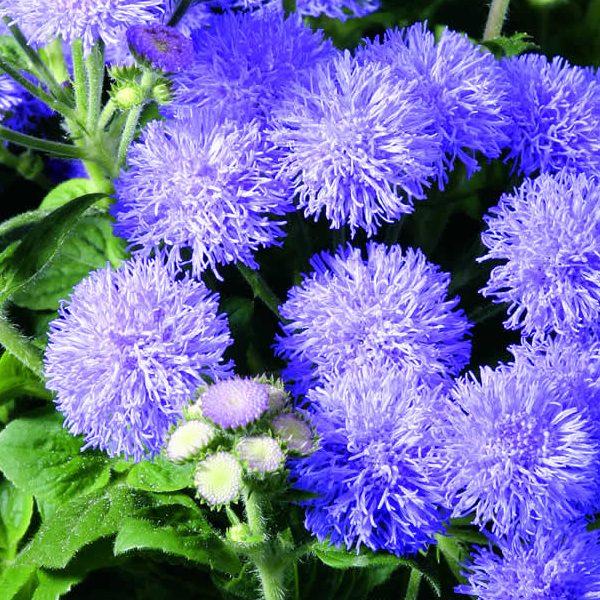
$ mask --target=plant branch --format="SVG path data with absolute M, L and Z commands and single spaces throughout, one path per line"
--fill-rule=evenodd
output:
M 511 0 L 492 0 L 487 19 L 483 35 L 483 41 L 489 40 L 500 36 L 502 31 L 502 27 L 507 14 L 508 8 Z
M 44 379 L 43 370 L 43 363 L 41 355 L 37 348 L 25 337 L 18 331 L 5 315 L 0 314 L 0 344 L 10 353 L 42 380 Z
M 80 159 L 87 158 L 83 150 L 73 145 L 50 141 L 42 139 L 15 131 L 0 125 L 0 138 L 20 146 L 48 153 L 49 154 L 65 158 Z

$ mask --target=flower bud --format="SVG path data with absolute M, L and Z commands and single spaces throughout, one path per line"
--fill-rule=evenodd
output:
M 245 437 L 239 440 L 236 449 L 239 456 L 245 463 L 250 471 L 255 471 L 261 474 L 277 471 L 281 467 L 284 460 L 284 455 L 277 440 L 265 435 L 263 436 L 257 436 Z
M 217 452 L 198 463 L 194 477 L 194 481 L 199 496 L 212 506 L 217 507 L 234 501 L 238 498 L 242 482 L 242 469 L 237 459 L 228 452 Z
M 285 413 L 276 416 L 272 421 L 272 425 L 275 432 L 287 445 L 288 449 L 303 454 L 309 454 L 314 448 L 314 438 L 313 433 L 310 427 L 306 422 L 295 415 L 290 413 Z
M 208 445 L 214 437 L 215 431 L 211 425 L 200 421 L 189 421 L 178 426 L 169 439 L 166 450 L 168 458 L 172 461 L 177 462 L 183 461 L 193 456 L 199 451 Z

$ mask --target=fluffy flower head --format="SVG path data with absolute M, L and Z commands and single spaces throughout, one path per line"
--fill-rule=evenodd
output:
M 469 581 L 468 585 L 460 585 L 456 591 L 462 594 L 474 596 L 482 600 L 586 600 L 600 597 L 600 542 L 597 531 L 586 531 L 584 525 L 578 524 L 566 530 L 559 528 L 554 532 L 537 535 L 531 544 L 502 547 L 502 558 L 487 548 L 479 548 L 465 574 Z
M 0 14 L 9 16 L 24 30 L 28 33 L 28 42 L 34 45 L 44 45 L 59 36 L 68 44 L 78 39 L 82 40 L 85 52 L 89 53 L 94 43 L 100 39 L 107 45 L 118 44 L 123 37 L 128 26 L 140 23 L 149 23 L 156 20 L 164 11 L 164 0 L 35 0 L 0 0 Z
M 441 160 L 441 144 L 428 108 L 420 103 L 414 93 L 415 83 L 406 81 L 400 82 L 391 79 L 389 68 L 375 63 L 362 65 L 347 53 L 317 67 L 309 80 L 296 86 L 274 113 L 272 138 L 288 151 L 284 164 L 285 171 L 296 183 L 300 206 L 307 216 L 317 217 L 323 212 L 334 229 L 348 224 L 353 232 L 359 228 L 365 229 L 368 235 L 374 234 L 382 222 L 390 222 L 413 210 L 412 198 L 422 198 L 431 178 L 436 172 L 436 162 Z
M 488 283 L 481 291 L 483 295 L 493 297 L 496 301 L 509 303 L 509 319 L 504 323 L 508 329 L 522 328 L 524 335 L 540 335 L 554 331 L 561 333 L 573 333 L 597 323 L 600 313 L 600 192 L 598 179 L 583 174 L 575 175 L 563 170 L 555 174 L 543 174 L 533 180 L 527 180 L 511 194 L 503 195 L 498 206 L 485 219 L 489 229 L 482 234 L 482 241 L 489 251 L 481 260 L 495 259 L 507 262 L 493 269 Z
M 159 261 L 137 261 L 125 263 L 116 272 L 108 268 L 94 271 L 74 288 L 69 305 L 59 308 L 59 318 L 50 324 L 49 341 L 45 357 L 45 371 L 48 387 L 55 392 L 58 408 L 66 417 L 65 424 L 73 434 L 84 434 L 88 447 L 98 447 L 113 456 L 122 454 L 137 461 L 160 451 L 170 426 L 181 418 L 183 408 L 205 376 L 213 378 L 226 376 L 230 368 L 221 361 L 224 351 L 231 342 L 226 317 L 217 314 L 218 302 L 202 283 L 186 279 L 173 281 Z
M 459 410 L 448 412 L 448 434 L 445 444 L 448 459 L 446 488 L 454 503 L 454 516 L 464 516 L 475 510 L 474 522 L 482 527 L 491 520 L 493 533 L 499 536 L 528 535 L 549 524 L 578 517 L 592 508 L 597 491 L 599 448 L 586 412 L 574 406 L 570 396 L 555 388 L 553 380 L 537 370 L 520 365 L 511 367 L 502 366 L 493 371 L 485 366 L 480 372 L 481 382 L 469 377 L 459 381 L 452 392 Z
M 156 24 L 152 25 L 133 25 L 127 29 L 127 40 L 133 52 L 154 66 L 165 71 L 178 72 L 185 68 L 193 60 L 193 46 L 191 41 L 176 29 L 165 25 Z
M 550 63 L 545 56 L 530 54 L 507 59 L 501 63 L 508 83 L 509 94 L 507 108 L 511 122 L 509 134 L 511 138 L 509 159 L 514 159 L 520 171 L 528 175 L 540 170 L 544 172 L 555 172 L 564 167 L 574 170 L 596 173 L 600 172 L 600 81 L 591 70 L 569 65 L 568 61 L 556 56 Z
M 388 31 L 383 40 L 367 44 L 358 54 L 360 60 L 366 62 L 375 61 L 390 67 L 394 78 L 397 82 L 415 81 L 416 85 L 415 93 L 422 108 L 432 115 L 446 155 L 446 162 L 451 168 L 456 158 L 464 163 L 470 173 L 478 169 L 474 152 L 479 152 L 488 158 L 497 158 L 508 141 L 506 130 L 509 121 L 505 115 L 505 85 L 496 61 L 491 54 L 470 42 L 467 37 L 447 29 L 443 31 L 437 43 L 434 34 L 427 30 L 425 23 L 417 23 L 408 29 Z M 441 181 L 445 180 L 444 167 L 440 162 L 439 176 Z
M 252 253 L 260 247 L 278 243 L 277 238 L 283 235 L 282 221 L 271 216 L 282 214 L 292 208 L 287 185 L 276 178 L 278 151 L 264 139 L 256 122 L 238 125 L 230 121 L 223 121 L 212 111 L 196 111 L 185 118 L 166 121 L 153 121 L 146 126 L 142 140 L 131 148 L 128 155 L 128 167 L 116 182 L 117 202 L 111 209 L 116 220 L 115 232 L 130 241 L 136 251 L 148 256 L 164 242 L 168 246 L 168 266 L 176 269 L 189 261 L 196 276 L 209 267 L 216 269 L 216 265 L 240 261 L 252 267 L 257 267 Z M 185 253 L 191 249 L 191 260 Z
M 231 118 L 245 121 L 254 118 L 265 119 L 273 107 L 278 104 L 292 83 L 306 78 L 307 74 L 314 65 L 330 56 L 333 51 L 330 42 L 324 43 L 321 32 L 314 32 L 307 26 L 303 25 L 299 17 L 293 15 L 284 20 L 281 11 L 262 11 L 258 14 L 246 13 L 228 13 L 213 18 L 210 28 L 192 32 L 196 59 L 186 70 L 174 78 L 174 107 L 205 106 L 221 111 Z
M 287 301 L 279 308 L 286 322 L 282 327 L 285 335 L 277 338 L 277 352 L 290 361 L 283 375 L 297 383 L 297 393 L 305 392 L 312 378 L 322 379 L 371 361 L 385 361 L 391 365 L 413 367 L 425 374 L 457 374 L 468 361 L 470 356 L 469 323 L 462 311 L 457 308 L 458 298 L 447 299 L 449 276 L 427 260 L 420 250 L 409 249 L 403 252 L 402 247 L 370 243 L 367 248 L 367 259 L 363 259 L 359 249 L 348 246 L 334 255 L 325 252 L 314 257 L 311 262 L 314 272 L 305 278 L 301 285 L 291 289 Z
M 198 405 L 201 409 L 203 415 L 222 427 L 227 428 L 242 427 L 256 420 L 269 408 L 269 395 L 267 386 L 248 379 L 235 378 L 217 382 L 205 389 L 198 401 Z
M 416 552 L 425 547 L 435 533 L 441 530 L 444 516 L 442 495 L 440 489 L 442 473 L 437 466 L 435 440 L 431 433 L 435 405 L 439 402 L 438 392 L 401 373 L 382 366 L 378 369 L 366 368 L 348 372 L 323 386 L 309 392 L 312 419 L 320 438 L 319 448 L 308 457 L 290 461 L 294 487 L 320 495 L 307 502 L 305 525 L 321 541 L 329 538 L 333 545 L 344 544 L 348 549 L 364 545 L 375 551 L 383 550 L 401 555 Z
M 366 16 L 380 9 L 381 4 L 379 0 L 344 0 L 340 2 L 339 0 L 298 0 L 296 3 L 296 9 L 299 14 L 316 17 L 323 15 L 338 19 L 343 22 L 352 17 L 358 18 Z

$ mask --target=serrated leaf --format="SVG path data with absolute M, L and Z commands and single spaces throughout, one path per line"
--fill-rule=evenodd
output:
M 31 600 L 57 600 L 69 591 L 76 584 L 82 580 L 82 576 L 78 574 L 40 570 L 37 575 L 37 586 Z
M 483 43 L 496 57 L 508 57 L 517 56 L 527 51 L 539 48 L 538 45 L 531 41 L 531 35 L 521 32 L 517 32 L 508 37 L 502 36 L 483 41 Z
M 89 179 L 83 178 L 73 178 L 59 184 L 50 191 L 43 199 L 39 207 L 40 209 L 53 210 L 60 207 L 74 199 L 84 195 L 96 192 L 95 184 Z
M 105 267 L 108 261 L 116 266 L 125 256 L 125 242 L 113 236 L 111 218 L 104 214 L 84 215 L 67 237 L 54 259 L 31 283 L 13 295 L 12 301 L 17 305 L 34 310 L 48 310 L 57 309 L 60 299 L 65 299 L 70 295 L 72 288 L 92 270 Z
M 18 489 L 7 480 L 0 481 L 0 557 L 10 560 L 16 555 L 18 544 L 25 534 L 29 526 L 33 512 L 33 496 Z
M 141 490 L 157 492 L 166 492 L 177 491 L 191 486 L 195 466 L 193 463 L 177 464 L 171 462 L 159 456 L 153 462 L 145 461 L 139 463 L 133 466 L 127 476 L 126 482 L 130 487 Z
M 137 509 L 137 498 L 134 492 L 121 486 L 113 486 L 76 499 L 59 506 L 42 525 L 31 541 L 18 556 L 17 563 L 55 569 L 64 568 L 79 550 L 95 541 L 115 534 L 124 520 L 134 515 Z
M 105 198 L 105 194 L 96 193 L 83 196 L 75 199 L 53 211 L 33 226 L 15 248 L 12 244 L 3 254 L 0 263 L 0 279 L 1 283 L 0 300 L 4 301 L 33 280 L 55 257 L 71 231 L 86 210 L 101 199 Z
M 154 550 L 181 557 L 196 563 L 208 565 L 217 570 L 230 573 L 237 573 L 241 566 L 238 558 L 217 536 L 207 522 L 201 521 L 196 517 L 187 524 L 169 525 L 162 526 L 150 520 L 142 519 L 128 519 L 121 527 L 115 540 L 114 551 L 116 556 L 132 550 Z
M 24 491 L 43 498 L 59 502 L 102 488 L 108 483 L 110 476 L 110 463 L 108 457 L 96 452 L 80 453 L 81 439 L 71 435 L 62 426 L 61 416 L 54 412 L 43 416 L 18 419 L 10 423 L 0 434 L 0 468 L 14 485 Z

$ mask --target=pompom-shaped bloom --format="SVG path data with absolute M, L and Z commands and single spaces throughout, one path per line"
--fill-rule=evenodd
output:
M 477 170 L 476 151 L 488 158 L 497 158 L 508 142 L 506 131 L 509 120 L 505 115 L 505 86 L 500 68 L 492 55 L 470 42 L 466 36 L 446 29 L 441 34 L 437 43 L 434 34 L 427 30 L 424 23 L 417 23 L 408 29 L 388 31 L 382 41 L 377 40 L 358 51 L 359 60 L 366 62 L 375 61 L 390 67 L 394 78 L 403 85 L 408 81 L 414 81 L 416 85 L 415 93 L 422 110 L 432 115 L 441 138 L 448 166 L 452 166 L 457 158 L 465 164 L 469 173 Z M 445 179 L 444 164 L 440 163 L 439 177 L 442 183 Z
M 315 443 L 313 431 L 306 421 L 301 418 L 297 415 L 289 413 L 283 413 L 274 417 L 272 421 L 273 430 L 278 437 L 285 443 L 288 450 L 301 454 L 308 454 L 314 449 Z
M 482 234 L 482 241 L 489 251 L 480 261 L 489 259 L 507 261 L 492 270 L 488 283 L 481 291 L 482 295 L 494 297 L 495 301 L 509 303 L 509 317 L 505 324 L 508 329 L 522 328 L 524 335 L 542 335 L 549 332 L 572 333 L 595 324 L 600 316 L 600 185 L 598 179 L 583 174 L 575 175 L 563 170 L 556 174 L 543 174 L 533 180 L 527 180 L 511 194 L 503 195 L 497 207 L 493 208 L 485 219 L 489 229 Z
M 507 79 L 510 92 L 506 109 L 512 122 L 509 133 L 511 137 L 509 159 L 514 159 L 520 171 L 528 175 L 540 170 L 554 172 L 564 167 L 574 170 L 599 173 L 600 169 L 600 81 L 591 70 L 569 65 L 568 61 L 556 56 L 550 63 L 545 56 L 530 54 L 507 59 L 501 63 Z
M 456 588 L 457 593 L 474 596 L 481 600 L 589 600 L 600 597 L 600 541 L 598 531 L 586 531 L 584 525 L 578 524 L 565 529 L 559 527 L 557 531 L 537 535 L 531 544 L 502 547 L 502 557 L 488 548 L 479 548 L 464 574 L 470 583 Z
M 211 28 L 191 32 L 195 50 L 195 60 L 185 71 L 174 77 L 174 107 L 191 106 L 205 106 L 221 111 L 229 117 L 243 121 L 256 117 L 266 119 L 273 106 L 277 105 L 293 82 L 304 80 L 312 67 L 317 63 L 328 58 L 333 52 L 331 44 L 323 41 L 322 33 L 313 31 L 302 23 L 299 17 L 293 15 L 284 20 L 280 11 L 262 11 L 258 14 L 244 13 L 229 13 L 215 17 L 211 22 Z
M 84 434 L 88 447 L 102 448 L 111 456 L 122 454 L 137 461 L 160 451 L 170 426 L 181 418 L 183 408 L 205 376 L 213 378 L 226 376 L 230 368 L 221 361 L 224 351 L 231 342 L 226 317 L 218 314 L 218 300 L 202 283 L 187 279 L 173 281 L 159 261 L 139 261 L 126 262 L 116 272 L 108 268 L 94 271 L 74 288 L 69 305 L 59 308 L 59 318 L 50 323 L 49 342 L 45 357 L 45 371 L 48 388 L 55 392 L 58 408 L 66 417 L 65 424 L 73 434 Z
M 141 142 L 133 145 L 128 154 L 128 167 L 116 182 L 117 202 L 111 210 L 116 219 L 115 231 L 130 242 L 142 254 L 149 255 L 164 242 L 169 249 L 168 264 L 170 268 L 177 268 L 190 261 L 195 277 L 209 267 L 216 270 L 216 265 L 240 261 L 252 267 L 258 267 L 252 253 L 260 247 L 277 244 L 277 238 L 283 235 L 282 222 L 271 215 L 280 215 L 292 208 L 288 186 L 276 177 L 278 151 L 264 139 L 256 122 L 238 125 L 230 121 L 222 121 L 213 111 L 197 111 L 183 119 L 150 122 L 146 127 Z M 186 254 L 190 248 L 193 252 L 190 260 Z
M 233 428 L 245 426 L 259 418 L 269 408 L 269 387 L 251 380 L 237 377 L 232 379 L 219 381 L 208 387 L 202 394 L 197 403 L 201 410 L 203 415 L 218 425 L 224 428 Z
M 348 223 L 353 233 L 359 228 L 365 229 L 368 235 L 374 234 L 382 222 L 390 222 L 413 210 L 412 198 L 423 198 L 425 188 L 437 170 L 436 163 L 442 160 L 441 146 L 429 108 L 421 103 L 414 93 L 416 82 L 392 80 L 389 68 L 375 63 L 361 64 L 347 53 L 316 68 L 309 81 L 295 87 L 274 113 L 272 139 L 288 150 L 284 164 L 285 172 L 295 181 L 299 204 L 306 214 L 318 218 L 322 211 L 335 229 Z
M 44 45 L 60 36 L 68 44 L 78 39 L 82 40 L 85 54 L 89 54 L 94 43 L 100 39 L 107 45 L 118 44 L 128 26 L 139 23 L 149 23 L 156 20 L 164 11 L 164 0 L 35 0 L 0 0 L 0 14 L 9 16 L 24 30 L 28 33 L 28 42 L 34 45 Z
M 542 372 L 524 365 L 509 367 L 502 365 L 494 371 L 486 367 L 481 369 L 480 382 L 469 376 L 456 384 L 452 394 L 459 408 L 447 413 L 448 427 L 444 442 L 448 465 L 446 489 L 454 503 L 454 516 L 464 516 L 475 510 L 474 522 L 482 527 L 490 520 L 494 534 L 500 536 L 527 535 L 561 520 L 571 520 L 592 509 L 598 486 L 598 446 L 586 411 L 577 408 L 569 395 L 557 390 L 552 379 Z
M 207 446 L 213 439 L 216 433 L 215 428 L 207 423 L 197 420 L 193 420 L 180 424 L 170 436 L 167 444 L 166 451 L 168 458 L 172 461 L 177 462 L 186 460 L 192 457 L 199 451 Z
M 383 366 L 379 368 L 364 368 L 347 372 L 335 380 L 309 392 L 312 419 L 320 438 L 318 449 L 307 457 L 290 461 L 294 487 L 317 494 L 317 498 L 307 501 L 305 525 L 321 541 L 328 539 L 335 545 L 344 544 L 348 549 L 364 545 L 373 550 L 383 550 L 400 555 L 414 553 L 422 549 L 442 527 L 445 512 L 441 485 L 443 473 L 438 467 L 436 442 L 432 430 L 439 391 L 424 385 L 402 373 Z
M 215 453 L 198 463 L 195 473 L 194 480 L 199 496 L 212 506 L 216 507 L 233 502 L 239 497 L 242 481 L 242 468 L 237 459 L 231 453 L 222 451 Z
M 370 361 L 385 361 L 391 365 L 413 367 L 423 374 L 456 375 L 466 364 L 470 358 L 469 323 L 462 310 L 457 309 L 459 298 L 447 299 L 449 276 L 427 260 L 420 250 L 407 249 L 404 253 L 401 247 L 370 243 L 367 247 L 367 259 L 363 260 L 360 249 L 348 247 L 333 255 L 326 252 L 315 256 L 311 262 L 314 272 L 305 278 L 302 284 L 291 289 L 287 301 L 279 308 L 286 322 L 282 326 L 285 335 L 277 338 L 276 351 L 290 362 L 283 375 L 297 383 L 297 392 L 302 393 L 309 387 L 311 378 L 323 379 Z
M 343 22 L 352 17 L 360 18 L 379 10 L 381 5 L 380 0 L 297 0 L 296 5 L 296 9 L 299 14 L 316 17 L 323 15 L 338 19 Z
M 254 471 L 261 474 L 271 473 L 280 469 L 284 461 L 284 455 L 278 442 L 270 436 L 262 435 L 241 438 L 236 446 L 236 450 L 240 458 L 247 466 L 250 471 Z
M 191 63 L 193 59 L 193 46 L 191 40 L 174 28 L 158 24 L 152 25 L 134 25 L 128 28 L 126 34 L 128 43 L 134 53 L 155 67 L 170 72 L 179 72 Z

